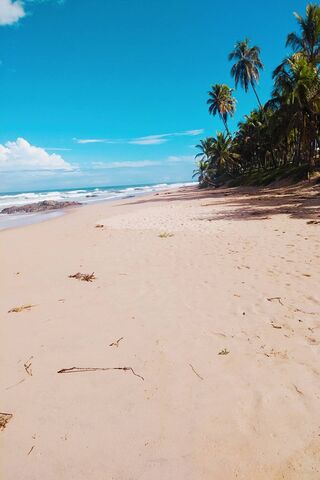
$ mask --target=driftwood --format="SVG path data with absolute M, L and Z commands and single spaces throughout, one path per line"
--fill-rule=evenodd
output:
M 284 305 L 281 299 L 281 297 L 271 297 L 266 299 L 270 302 L 273 302 L 271 301 L 276 300 L 282 305 Z
M 271 326 L 276 329 L 282 329 L 282 326 L 276 325 L 272 323 L 271 322 Z
M 90 274 L 84 274 L 79 272 L 75 273 L 77 274 L 69 275 L 69 278 L 77 279 L 82 281 L 91 282 L 96 279 L 94 272 Z
M 88 372 L 103 371 L 118 370 L 127 371 L 131 371 L 133 375 L 137 376 L 138 377 L 144 381 L 144 377 L 143 377 L 135 372 L 132 367 L 104 367 L 106 368 L 100 367 L 71 367 L 73 368 L 68 368 L 60 370 L 56 373 L 83 373 Z
M 118 348 L 119 346 L 120 341 L 124 339 L 124 337 L 119 338 L 117 341 L 111 343 L 111 344 L 108 345 L 111 347 L 113 347 L 114 346 Z

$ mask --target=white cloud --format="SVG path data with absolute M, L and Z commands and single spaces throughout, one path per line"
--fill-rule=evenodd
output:
M 72 165 L 64 160 L 59 154 L 50 154 L 44 149 L 40 147 L 32 146 L 29 142 L 22 138 L 17 138 L 17 140 L 12 142 L 8 142 L 4 145 L 0 144 L 0 171 L 30 171 L 59 170 L 70 171 L 74 169 Z
M 173 156 L 169 156 L 167 160 L 169 162 L 175 163 L 182 162 L 193 162 L 195 161 L 195 157 L 192 155 L 183 155 L 177 156 L 171 155 Z
M 24 6 L 25 3 L 43 3 L 52 1 L 53 2 L 60 4 L 64 3 L 64 0 L 0 0 L 0 26 L 9 25 L 15 24 L 21 19 L 26 16 L 26 12 Z
M 204 129 L 196 129 L 194 130 L 188 130 L 183 132 L 179 132 L 172 135 L 179 136 L 195 136 L 199 135 L 203 133 Z
M 113 143 L 122 143 L 121 141 L 114 141 L 106 139 L 79 139 L 75 138 L 73 139 L 76 143 L 81 144 L 87 144 L 104 143 L 108 143 L 106 144 Z M 125 143 L 124 141 L 122 142 Z
M 108 163 L 102 162 L 94 162 L 91 164 L 94 169 L 105 169 L 126 168 L 141 168 L 160 165 L 161 163 L 157 161 L 143 160 L 141 161 L 134 161 L 112 162 Z
M 92 162 L 90 165 L 91 168 L 96 169 L 101 169 L 128 168 L 139 168 L 169 165 L 169 164 L 184 163 L 194 163 L 194 156 L 190 155 L 184 155 L 176 156 L 172 155 L 160 160 L 149 160 L 127 161 L 105 162 L 101 161 L 97 162 Z
M 11 25 L 17 22 L 26 15 L 22 4 L 19 0 L 15 1 L 9 0 L 0 0 L 0 25 Z
M 70 151 L 73 149 L 69 148 L 55 147 L 43 147 L 45 150 L 50 151 Z
M 152 135 L 150 136 L 142 137 L 130 140 L 126 143 L 132 144 L 143 145 L 150 145 L 161 144 L 167 142 L 167 139 L 163 137 L 165 136 L 163 135 Z
M 75 138 L 73 139 L 76 143 L 81 144 L 91 144 L 95 143 L 114 144 L 127 144 L 146 145 L 150 145 L 161 144 L 167 142 L 170 138 L 174 137 L 185 136 L 195 136 L 199 135 L 203 133 L 203 129 L 198 129 L 196 130 L 189 130 L 181 132 L 176 132 L 163 134 L 159 134 L 146 136 L 127 139 L 106 139 L 102 138 L 92 139 L 79 139 Z

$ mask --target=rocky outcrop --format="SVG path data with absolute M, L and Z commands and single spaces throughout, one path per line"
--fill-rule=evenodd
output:
M 69 207 L 78 206 L 82 203 L 71 201 L 50 201 L 46 200 L 48 201 L 43 201 L 36 203 L 29 204 L 4 208 L 0 213 L 5 214 L 28 213 L 35 213 L 61 209 Z

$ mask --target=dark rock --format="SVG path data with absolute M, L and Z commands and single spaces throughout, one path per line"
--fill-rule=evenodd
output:
M 43 201 L 36 203 L 29 204 L 4 208 L 0 213 L 5 214 L 28 213 L 35 213 L 54 210 L 75 206 L 81 205 L 81 203 L 72 201 L 55 201 L 51 200 L 49 201 Z

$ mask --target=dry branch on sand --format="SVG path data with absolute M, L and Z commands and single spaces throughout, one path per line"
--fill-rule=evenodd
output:
M 113 347 L 114 346 L 118 348 L 119 346 L 120 341 L 124 339 L 124 337 L 119 338 L 117 341 L 111 343 L 111 344 L 108 345 L 111 347 Z
M 33 445 L 30 449 L 28 453 L 27 452 L 27 456 L 28 454 L 29 456 L 35 447 L 35 445 Z
M 91 282 L 96 279 L 94 272 L 90 274 L 84 274 L 79 272 L 75 273 L 77 274 L 69 275 L 69 278 L 77 279 L 81 281 Z
M 102 224 L 97 224 L 96 223 L 95 228 L 101 228 L 99 229 L 104 228 L 104 225 Z
M 218 355 L 226 355 L 230 353 L 230 352 L 225 348 L 219 352 Z
M 282 326 L 278 325 L 276 325 L 273 323 L 271 323 L 271 326 L 276 329 L 282 329 Z
M 24 367 L 28 375 L 32 376 L 32 367 L 31 369 L 32 364 L 31 359 L 32 361 L 33 357 L 32 355 L 24 364 Z
M 196 371 L 192 365 L 193 364 L 189 364 L 189 366 L 190 366 L 192 370 L 199 379 L 204 380 L 204 378 Z
M 60 370 L 56 373 L 83 373 L 87 372 L 104 371 L 118 370 L 127 371 L 131 371 L 133 375 L 137 376 L 138 377 L 144 381 L 144 377 L 143 377 L 135 372 L 132 367 L 80 367 L 71 367 L 73 368 L 68 368 Z
M 266 299 L 270 302 L 271 302 L 275 300 L 277 300 L 282 306 L 283 304 L 283 303 L 281 299 L 281 297 L 271 297 Z
M 17 307 L 15 307 L 9 310 L 8 313 L 19 313 L 26 310 L 30 310 L 31 308 L 35 307 L 35 305 L 29 304 L 28 305 L 24 305 Z
M 12 414 L 4 413 L 0 413 L 0 431 L 5 429 L 8 422 L 12 419 L 13 415 Z

